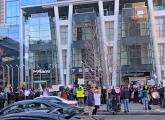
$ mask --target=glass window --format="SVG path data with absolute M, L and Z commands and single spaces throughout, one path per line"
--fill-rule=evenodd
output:
M 63 68 L 66 69 L 67 65 L 67 50 L 63 50 L 62 52 L 63 62 Z
M 109 41 L 113 41 L 114 37 L 114 22 L 108 22 L 104 23 L 106 24 L 106 30 L 107 40 Z
M 47 105 L 42 103 L 30 103 L 32 104 L 28 104 L 28 108 L 31 109 L 39 109 L 47 108 L 51 107 Z
M 165 10 L 165 0 L 153 0 L 155 10 Z
M 127 49 L 130 49 L 127 51 L 129 51 L 128 55 L 129 54 L 128 58 L 129 64 L 141 64 L 141 46 L 137 45 L 138 46 L 131 46 Z
M 162 65 L 164 65 L 164 44 L 158 44 L 158 51 L 159 55 L 158 53 L 159 57 L 160 63 Z
M 108 65 L 111 66 L 112 66 L 113 56 L 113 47 L 108 47 Z
M 80 49 L 73 49 L 73 66 L 76 67 L 82 67 L 82 53 Z
M 25 112 L 25 105 L 14 105 L 8 108 L 3 111 L 3 114 L 8 114 L 21 112 Z
M 53 3 L 57 1 L 60 1 L 58 0 L 20 0 L 22 1 L 21 4 L 22 5 L 24 6 L 29 5 L 41 4 L 46 3 Z
M 158 37 L 165 37 L 165 33 L 164 35 L 165 31 L 165 17 L 160 17 L 156 19 L 156 32 Z
M 62 45 L 66 45 L 67 44 L 68 36 L 68 27 L 66 26 L 61 26 L 60 32 L 61 30 L 60 34 L 61 38 L 61 43 Z
M 19 0 L 13 0 L 11 1 L 6 1 L 6 10 L 7 24 L 19 24 L 19 7 L 20 9 L 19 4 Z
M 30 38 L 30 42 L 31 44 L 36 43 L 34 42 L 35 40 L 37 44 L 38 43 L 40 42 L 44 43 L 47 43 L 51 41 L 51 36 L 52 38 L 51 33 L 50 24 L 50 20 L 48 14 L 49 13 L 40 13 L 36 14 L 32 14 L 31 17 L 28 22 L 29 24 L 29 35 L 31 39 Z

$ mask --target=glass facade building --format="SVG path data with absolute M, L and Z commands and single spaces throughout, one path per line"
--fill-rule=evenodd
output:
M 8 83 L 9 86 L 9 84 L 14 88 L 16 88 L 19 84 L 19 70 L 20 72 L 19 65 L 19 34 L 19 19 L 20 5 L 20 1 L 18 0 L 0 0 L 1 10 L 0 18 L 3 18 L 3 22 L 0 23 L 0 35 L 1 43 L 0 47 L 1 49 L 0 64 L 1 68 L 0 66 L 1 71 L 0 78 L 1 81 L 0 84 L 5 87 Z M 3 11 L 3 15 L 2 13 Z
M 139 82 L 142 84 L 146 84 L 148 79 L 153 78 L 159 83 L 164 79 L 164 73 L 165 69 L 164 62 L 164 57 L 165 53 L 164 48 L 165 38 L 164 40 L 165 10 L 165 0 L 112 0 L 88 1 L 88 2 L 81 0 L 78 2 L 70 0 L 10 0 L 6 0 L 6 9 L 9 9 L 6 13 L 6 25 L 0 28 L 0 33 L 5 34 L 15 40 L 20 41 L 20 62 L 22 67 L 20 67 L 20 79 L 25 82 L 30 86 L 36 87 L 41 83 L 48 86 L 56 84 L 61 84 L 66 85 L 75 83 L 78 79 L 83 78 L 87 81 L 97 81 L 104 85 L 118 86 L 118 85 L 130 82 Z

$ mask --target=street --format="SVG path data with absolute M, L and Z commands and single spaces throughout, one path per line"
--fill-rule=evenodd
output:
M 165 115 L 108 115 L 104 116 L 106 115 L 102 116 L 104 115 L 98 115 L 100 116 L 95 116 L 92 118 L 87 117 L 83 117 L 84 120 L 165 120 Z

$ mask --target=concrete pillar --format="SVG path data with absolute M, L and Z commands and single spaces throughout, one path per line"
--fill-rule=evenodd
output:
M 72 21 L 73 9 L 73 5 L 71 4 L 69 4 L 69 8 L 68 19 L 68 35 L 67 50 L 67 71 L 66 80 L 66 84 L 67 86 L 70 82 L 70 69 L 71 65 L 70 67 L 71 61 L 71 51 L 72 37 Z
M 107 87 L 110 87 L 110 83 L 108 71 L 107 56 L 108 55 L 107 52 L 108 54 L 107 49 L 107 41 L 105 27 L 104 12 L 103 5 L 103 1 L 99 1 L 98 3 L 99 9 L 99 13 L 101 25 L 101 32 L 103 47 L 104 57 L 105 65 L 105 69 L 104 67 L 105 71 L 105 75 L 107 75 L 103 78 L 106 78 L 103 80 L 106 80 L 107 84 L 106 83 Z
M 158 46 L 157 37 L 158 37 L 156 33 L 156 31 L 155 27 L 156 29 L 155 24 L 155 17 L 153 5 L 153 1 L 152 0 L 148 0 L 149 13 L 150 15 L 151 29 L 153 41 L 154 53 L 155 62 L 156 68 L 157 82 L 160 83 L 161 77 L 160 60 L 159 62 Z
M 19 35 L 20 41 L 19 49 L 20 61 L 20 81 L 19 85 L 22 85 L 24 81 L 24 61 L 23 63 L 24 59 L 23 50 L 24 52 L 23 48 L 24 40 L 24 22 L 23 11 L 24 10 L 20 9 L 20 24 L 19 28 L 20 26 L 19 30 L 20 36 Z
M 63 64 L 62 53 L 61 41 L 60 32 L 60 26 L 59 22 L 60 24 L 59 17 L 59 13 L 58 6 L 54 6 L 55 18 L 55 23 L 56 27 L 55 25 L 56 31 L 57 40 L 58 54 L 58 59 L 59 67 L 58 65 L 60 73 L 60 78 L 59 79 L 61 84 L 64 85 L 65 85 L 64 76 Z
M 117 77 L 117 66 L 118 58 L 117 60 L 118 54 L 118 48 L 117 50 L 118 42 L 118 22 L 119 8 L 119 0 L 115 0 L 115 12 L 113 13 L 115 13 L 114 17 L 115 15 L 114 26 L 114 33 L 113 48 L 113 66 L 112 70 L 113 68 L 112 79 L 112 86 L 116 87 L 117 83 L 116 85 Z

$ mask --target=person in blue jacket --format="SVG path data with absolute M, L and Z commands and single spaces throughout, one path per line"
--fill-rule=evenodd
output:
M 89 85 L 87 93 L 86 104 L 88 108 L 88 111 L 90 117 L 92 114 L 95 103 L 94 102 L 94 94 L 90 86 Z

